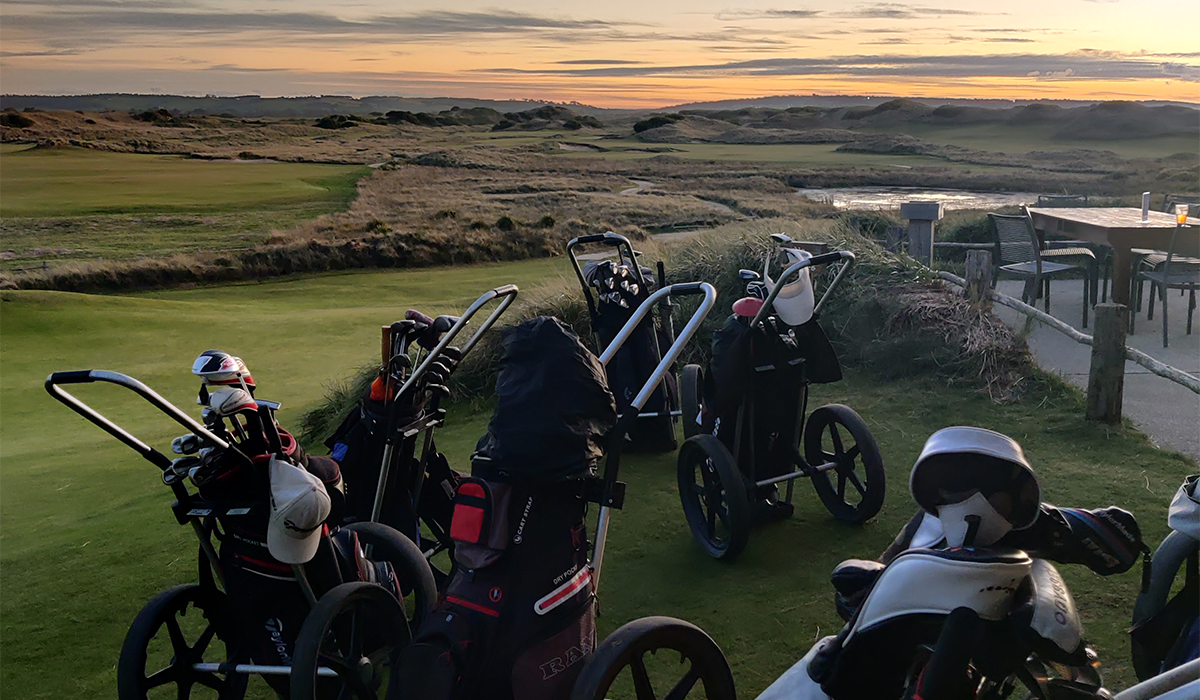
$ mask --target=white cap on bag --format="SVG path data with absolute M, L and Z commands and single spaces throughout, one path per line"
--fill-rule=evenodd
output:
M 801 326 L 813 317 L 815 302 L 809 267 L 798 272 L 795 278 L 783 285 L 773 303 L 774 311 L 783 322 L 790 326 Z M 785 269 L 801 261 L 812 257 L 809 252 L 790 248 L 784 248 L 779 251 L 786 259 Z M 765 260 L 763 277 L 769 294 L 778 284 L 769 276 L 770 255 Z
M 322 525 L 331 512 L 331 501 L 324 485 L 318 478 L 305 470 L 273 456 L 270 460 L 269 473 L 271 492 L 271 512 L 267 535 L 267 544 L 271 555 L 281 562 L 291 564 L 304 564 L 314 557 L 320 541 Z

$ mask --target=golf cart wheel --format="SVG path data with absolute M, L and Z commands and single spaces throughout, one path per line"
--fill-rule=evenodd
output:
M 405 601 L 404 606 L 410 629 L 417 629 L 433 609 L 437 600 L 437 590 L 432 569 L 418 546 L 405 536 L 391 527 L 376 522 L 356 522 L 345 527 L 357 534 L 363 546 L 370 548 L 370 559 L 377 562 L 390 562 L 395 572 Z
M 878 446 L 862 418 L 851 408 L 838 404 L 830 404 L 814 410 L 806 424 L 803 438 L 805 460 L 813 467 L 831 463 L 837 465 L 831 469 L 814 474 L 812 480 L 815 490 L 826 507 L 835 518 L 844 522 L 856 524 L 864 522 L 877 514 L 883 503 L 885 487 L 885 470 Z
M 679 491 L 684 512 L 693 535 L 707 553 L 716 558 L 732 560 L 745 548 L 749 536 L 751 513 L 744 480 L 733 458 L 723 444 L 715 436 L 702 434 L 691 437 L 681 447 L 677 463 Z
M 680 377 L 680 395 L 683 429 L 685 439 L 701 433 L 703 429 L 698 420 L 702 412 L 702 401 L 703 369 L 698 365 L 690 364 L 683 367 Z
M 397 600 L 382 587 L 367 582 L 352 582 L 339 585 L 322 596 L 306 618 L 296 642 L 290 681 L 290 700 L 314 700 L 326 698 L 375 700 L 389 696 L 384 682 L 396 666 L 400 653 L 412 639 L 403 608 Z M 322 674 L 322 669 L 332 670 L 332 674 Z
M 648 617 L 632 621 L 618 629 L 599 644 L 582 669 L 569 700 L 603 700 L 608 697 L 630 697 L 629 689 L 637 700 L 704 698 L 708 700 L 736 700 L 736 692 L 730 668 L 722 651 L 704 631 L 688 622 L 668 617 Z
M 224 663 L 229 659 L 226 650 L 226 606 L 224 594 L 214 589 L 188 583 L 158 593 L 138 614 L 124 640 L 117 667 L 118 700 L 145 700 L 149 698 L 190 698 L 197 685 L 197 696 L 222 700 L 241 700 L 246 692 L 248 677 L 242 674 L 193 671 L 194 663 Z

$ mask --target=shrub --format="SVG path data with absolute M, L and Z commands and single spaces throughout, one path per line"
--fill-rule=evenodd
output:
M 35 121 L 21 114 L 14 111 L 6 111 L 0 114 L 0 125 L 8 127 L 19 128 L 27 128 L 34 125 Z
M 509 216 L 505 215 L 499 218 L 496 223 L 496 227 L 501 231 L 510 232 L 516 230 L 516 223 Z
M 639 133 L 671 124 L 684 119 L 683 115 L 676 113 L 663 115 L 656 115 L 636 123 L 633 128 L 635 133 Z
M 540 218 L 536 224 L 537 227 L 542 228 L 553 228 L 556 223 L 554 217 L 549 215 L 545 215 Z

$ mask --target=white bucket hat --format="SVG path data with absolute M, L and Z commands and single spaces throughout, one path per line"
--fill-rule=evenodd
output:
M 783 322 L 790 326 L 799 326 L 812 319 L 815 303 L 814 292 L 811 281 L 809 267 L 798 272 L 793 280 L 782 286 L 773 303 L 774 311 Z M 807 251 L 791 248 L 781 248 L 780 255 L 785 258 L 784 269 L 812 257 Z M 770 278 L 769 271 L 771 256 L 767 255 L 764 265 L 763 279 L 769 293 L 773 291 L 778 284 Z
M 319 545 L 323 522 L 330 516 L 331 501 L 324 485 L 318 478 L 305 470 L 273 456 L 270 460 L 269 473 L 271 492 L 271 511 L 267 535 L 267 544 L 271 555 L 282 563 L 301 564 L 310 561 L 314 556 Z

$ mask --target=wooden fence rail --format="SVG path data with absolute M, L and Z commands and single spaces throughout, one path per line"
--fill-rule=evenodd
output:
M 988 296 L 995 302 L 1013 309 L 1064 334 L 1079 343 L 1090 346 L 1094 344 L 1093 336 L 1085 334 L 1065 323 L 1016 299 L 994 290 L 988 290 Z M 1135 362 L 1155 374 L 1182 385 L 1200 395 L 1200 379 L 1177 368 L 1165 364 L 1137 349 L 1125 346 L 1125 359 Z M 937 276 L 942 279 L 965 289 L 969 286 L 965 279 L 944 271 L 936 271 Z

